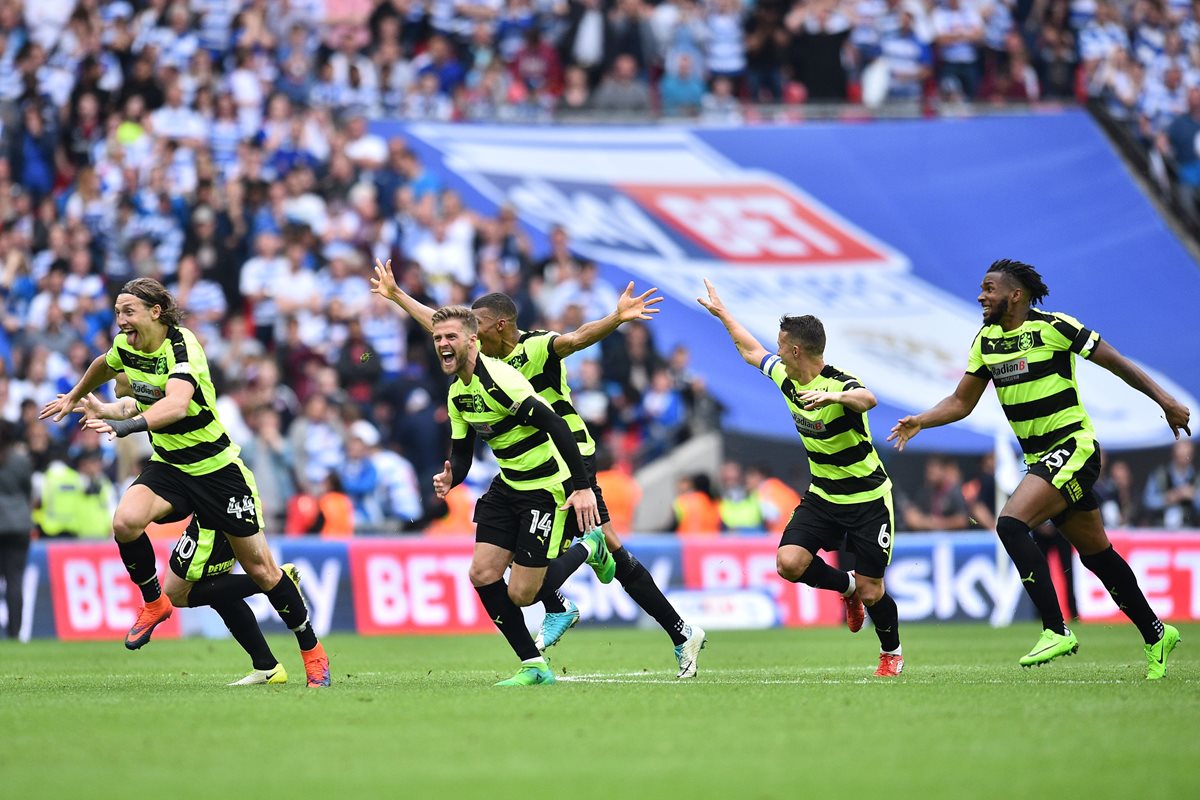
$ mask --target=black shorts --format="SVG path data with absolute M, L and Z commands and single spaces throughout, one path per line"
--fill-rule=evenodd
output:
M 209 529 L 240 537 L 253 536 L 263 529 L 261 505 L 253 475 L 238 458 L 224 467 L 206 475 L 195 476 L 186 474 L 174 466 L 163 462 L 150 461 L 133 484 L 145 486 L 172 505 L 174 511 L 157 521 L 176 521 L 194 513 L 201 529 Z
M 1100 449 L 1096 440 L 1089 435 L 1077 435 L 1072 437 L 1053 447 L 1038 460 L 1028 467 L 1028 474 L 1037 476 L 1049 483 L 1057 490 L 1067 503 L 1067 508 L 1051 520 L 1059 526 L 1071 512 L 1095 510 L 1100 506 L 1092 489 L 1098 479 L 1101 467 Z
M 595 495 L 602 526 L 610 522 L 610 517 L 603 496 L 601 488 L 596 479 L 597 472 L 595 454 L 583 458 L 586 467 L 591 487 Z
M 884 572 L 891 559 L 895 531 L 893 511 L 890 492 L 882 498 L 866 502 L 853 504 L 834 504 L 810 492 L 805 494 L 803 501 L 795 510 L 782 535 L 780 546 L 797 544 L 815 555 L 819 550 L 836 551 L 840 549 L 844 540 L 856 559 L 856 573 L 869 578 L 883 578 Z
M 194 515 L 189 525 L 177 541 L 169 560 L 171 571 L 184 581 L 197 582 L 207 578 L 230 572 L 235 562 L 235 555 L 228 539 L 222 532 L 209 528 L 202 528 Z
M 570 491 L 569 484 L 548 489 L 515 491 L 498 475 L 483 496 L 476 502 L 473 519 L 476 524 L 476 542 L 496 545 L 514 553 L 514 564 L 534 568 L 547 566 L 549 560 L 558 556 L 566 543 L 579 534 L 574 510 L 562 508 Z

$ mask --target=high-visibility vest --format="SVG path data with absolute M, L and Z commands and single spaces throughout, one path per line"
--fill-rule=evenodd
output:
M 41 507 L 34 511 L 34 520 L 45 536 L 55 536 L 67 533 L 87 538 L 106 538 L 112 534 L 111 509 L 115 490 L 108 478 L 100 478 L 98 491 L 88 493 L 89 481 L 74 468 L 62 462 L 54 462 L 45 471 L 42 486 Z
M 795 509 L 801 502 L 801 496 L 787 484 L 778 478 L 772 477 L 763 481 L 756 490 L 763 512 L 764 525 L 771 532 L 782 533 L 786 527 Z
M 683 535 L 717 535 L 721 529 L 721 517 L 717 502 L 702 491 L 692 490 L 677 497 L 674 503 L 674 509 L 677 522 L 675 531 Z
M 719 506 L 721 520 L 725 528 L 732 531 L 755 531 L 763 529 L 763 518 L 758 498 L 755 493 L 751 493 L 739 499 L 721 499 Z

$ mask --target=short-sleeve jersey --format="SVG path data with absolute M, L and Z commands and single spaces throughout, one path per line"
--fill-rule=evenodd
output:
M 772 379 L 782 392 L 796 428 L 807 451 L 812 480 L 808 491 L 832 503 L 843 504 L 861 503 L 885 497 L 891 490 L 891 481 L 873 445 L 866 413 L 854 411 L 837 402 L 814 410 L 804 410 L 800 395 L 809 391 L 835 392 L 863 388 L 858 379 L 827 364 L 815 379 L 805 385 L 787 376 L 786 367 L 778 355 L 771 354 L 765 357 L 759 366 L 763 374 Z
M 222 468 L 238 458 L 240 450 L 230 439 L 217 414 L 215 393 L 205 353 L 193 333 L 185 328 L 170 327 L 160 347 L 152 353 L 145 353 L 131 348 L 124 333 L 118 334 L 105 358 L 109 367 L 128 376 L 139 411 L 144 411 L 165 396 L 169 379 L 180 379 L 192 384 L 194 391 L 184 418 L 166 427 L 149 432 L 153 451 L 152 460 L 169 463 L 189 475 L 206 475 Z
M 1080 400 L 1075 372 L 1075 354 L 1090 358 L 1101 337 L 1072 317 L 1061 313 L 1047 313 L 1031 309 L 1025 322 L 1012 331 L 1005 331 L 998 325 L 985 325 L 975 337 L 969 354 L 967 372 L 993 384 L 1004 413 L 1018 439 L 1027 463 L 1033 463 L 1067 437 L 1082 432 L 1094 438 L 1094 427 Z
M 499 464 L 501 477 L 512 489 L 521 490 L 545 489 L 561 485 L 571 477 L 565 462 L 545 430 L 520 423 L 515 415 L 520 405 L 528 398 L 533 397 L 542 402 L 527 379 L 516 369 L 501 361 L 479 354 L 469 384 L 457 378 L 449 388 L 448 405 L 453 439 L 464 439 L 471 428 L 490 447 Z
M 560 334 L 549 331 L 521 331 L 518 342 L 511 352 L 502 358 L 504 362 L 520 371 L 529 381 L 537 394 L 549 404 L 554 411 L 566 421 L 584 458 L 594 454 L 596 446 L 584 421 L 573 406 L 564 363 L 554 349 L 554 343 Z

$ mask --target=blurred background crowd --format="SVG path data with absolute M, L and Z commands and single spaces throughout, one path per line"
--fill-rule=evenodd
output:
M 619 295 L 557 227 L 546 250 L 533 247 L 511 207 L 489 216 L 467 207 L 401 138 L 385 140 L 369 130 L 373 117 L 453 121 L 687 117 L 726 124 L 830 102 L 941 104 L 1092 98 L 1126 121 L 1167 170 L 1200 180 L 1200 4 L 1077 0 L 807 0 L 800 2 L 585 0 L 147 0 L 0 0 L 0 408 L 7 441 L 30 458 L 38 526 L 46 535 L 109 535 L 107 510 L 150 452 L 144 442 L 107 443 L 85 431 L 37 422 L 37 409 L 74 384 L 91 359 L 111 346 L 113 290 L 132 277 L 156 276 L 175 294 L 208 354 L 226 425 L 258 479 L 270 530 L 296 533 L 434 529 L 469 520 L 469 506 L 432 502 L 430 482 L 446 453 L 445 387 L 426 333 L 369 290 L 371 263 L 391 259 L 405 291 L 432 307 L 499 290 L 515 297 L 523 329 L 569 330 L 612 311 Z M 653 324 L 631 323 L 597 347 L 567 360 L 575 404 L 600 441 L 601 462 L 615 484 L 690 436 L 719 429 L 722 410 L 682 345 L 666 351 L 655 343 Z M 729 462 L 716 484 L 700 475 L 679 483 L 675 528 L 686 533 L 696 512 L 722 530 L 780 529 L 794 503 L 795 486 L 761 467 Z M 1188 442 L 1140 486 L 1113 460 L 1104 478 L 1116 524 L 1197 525 L 1198 482 Z M 909 530 L 986 526 L 987 470 L 963 480 L 960 461 L 934 458 L 902 514 Z M 481 453 L 466 492 L 485 486 L 495 467 Z M 636 485 L 611 493 L 636 505 Z

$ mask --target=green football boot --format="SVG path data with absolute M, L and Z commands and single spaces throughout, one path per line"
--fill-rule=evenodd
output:
M 1019 659 L 1020 665 L 1024 667 L 1039 666 L 1061 656 L 1071 655 L 1077 652 L 1079 648 L 1079 643 L 1075 634 L 1068 629 L 1065 635 L 1058 634 L 1048 629 L 1044 629 L 1038 642 L 1031 651 Z
M 532 663 L 530 664 L 523 664 L 516 674 L 511 678 L 497 682 L 495 686 L 524 686 L 554 684 L 556 681 L 553 673 L 547 663 Z
M 590 532 L 584 537 L 585 541 L 590 540 L 595 544 L 591 556 L 585 561 L 594 571 L 601 584 L 610 584 L 615 576 L 616 566 L 615 560 L 607 546 L 603 532 L 599 527 Z
M 1179 631 L 1171 625 L 1164 625 L 1164 632 L 1162 638 L 1156 643 L 1152 645 L 1145 645 L 1145 651 L 1147 659 L 1147 680 L 1157 680 L 1165 677 L 1167 669 L 1167 660 L 1171 653 L 1180 642 L 1181 638 Z

